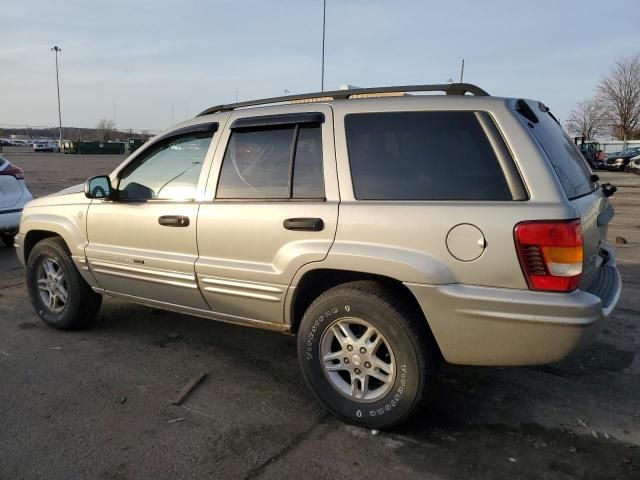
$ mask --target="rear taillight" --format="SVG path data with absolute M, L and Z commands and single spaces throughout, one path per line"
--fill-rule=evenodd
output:
M 0 175 L 9 175 L 13 176 L 17 179 L 24 179 L 24 174 L 23 170 L 19 168 L 14 165 L 9 163 L 8 167 L 2 170 L 0 170 Z
M 515 241 L 521 266 L 531 290 L 566 292 L 575 290 L 578 286 L 582 272 L 583 258 L 583 247 L 582 230 L 580 220 L 568 221 L 534 221 L 518 223 L 514 230 Z

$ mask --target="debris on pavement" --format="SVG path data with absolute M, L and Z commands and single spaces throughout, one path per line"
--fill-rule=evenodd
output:
M 187 383 L 179 393 L 177 398 L 171 402 L 174 405 L 178 406 L 182 404 L 191 393 L 202 381 L 207 375 L 207 373 L 201 373 L 195 377 L 188 383 Z

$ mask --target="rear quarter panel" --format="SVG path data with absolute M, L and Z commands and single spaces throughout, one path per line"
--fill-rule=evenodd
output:
M 541 157 L 537 146 L 520 123 L 515 121 L 505 99 L 489 97 L 429 97 L 423 98 L 397 98 L 363 102 L 352 100 L 334 103 L 336 140 L 336 151 L 341 199 L 338 228 L 335 242 L 325 262 L 328 267 L 349 268 L 353 266 L 361 271 L 386 275 L 401 281 L 428 284 L 458 283 L 520 289 L 528 289 L 521 270 L 515 248 L 513 230 L 516 224 L 526 220 L 575 218 L 575 210 L 562 197 L 555 177 Z M 344 115 L 360 112 L 415 111 L 421 110 L 443 110 L 484 111 L 490 115 L 503 136 L 528 191 L 528 201 L 357 201 L 354 196 L 344 126 Z M 474 224 L 483 232 L 486 240 L 486 248 L 480 257 L 472 261 L 460 261 L 452 256 L 446 245 L 447 234 L 455 226 L 464 223 Z

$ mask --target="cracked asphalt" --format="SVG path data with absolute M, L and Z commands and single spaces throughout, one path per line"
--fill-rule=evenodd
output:
M 560 363 L 541 367 L 513 368 L 445 367 L 434 404 L 409 424 L 390 432 L 373 432 L 341 423 L 321 409 L 305 386 L 296 362 L 295 338 L 276 333 L 223 324 L 106 299 L 95 329 L 78 332 L 61 332 L 46 327 L 31 309 L 24 283 L 24 274 L 12 249 L 0 247 L 0 479 L 128 479 L 223 478 L 227 479 L 404 478 L 453 479 L 640 479 L 640 175 L 601 173 L 602 178 L 620 187 L 613 200 L 617 212 L 610 229 L 610 241 L 623 236 L 628 243 L 616 245 L 624 288 L 619 307 L 593 345 Z M 2 154 L 24 169 L 29 187 L 36 197 L 82 181 L 85 177 L 110 171 L 124 157 L 37 154 L 11 148 Z M 181 388 L 201 372 L 208 375 L 180 407 L 171 404 Z

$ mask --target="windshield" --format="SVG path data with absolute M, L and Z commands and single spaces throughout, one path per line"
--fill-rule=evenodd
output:
M 639 153 L 640 153 L 640 148 L 631 148 L 621 152 L 620 155 L 635 155 Z

